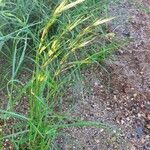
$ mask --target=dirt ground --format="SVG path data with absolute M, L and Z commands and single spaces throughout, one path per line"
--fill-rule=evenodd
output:
M 148 0 L 133 1 L 127 0 L 123 0 L 116 3 L 111 2 L 109 10 L 110 15 L 117 16 L 114 22 L 110 26 L 110 31 L 115 33 L 118 38 L 128 37 L 130 41 L 126 46 L 118 51 L 108 60 L 107 60 L 103 66 L 93 66 L 83 72 L 84 79 L 83 87 L 78 82 L 75 93 L 78 98 L 77 105 L 74 107 L 73 116 L 81 118 L 85 120 L 99 121 L 104 122 L 110 125 L 115 129 L 120 129 L 122 133 L 119 139 L 114 133 L 104 131 L 103 129 L 87 128 L 76 128 L 65 131 L 67 135 L 72 135 L 67 141 L 71 141 L 72 138 L 75 142 L 71 144 L 66 143 L 67 139 L 62 140 L 63 145 L 60 149 L 75 150 L 81 149 L 90 150 L 139 150 L 150 150 L 150 12 L 145 12 L 147 8 L 150 8 L 150 1 Z

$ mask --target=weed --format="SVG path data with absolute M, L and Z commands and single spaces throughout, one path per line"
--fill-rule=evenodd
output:
M 102 12 L 102 8 L 98 9 L 96 6 L 99 2 L 91 0 L 83 0 L 69 1 L 63 0 L 57 3 L 53 3 L 48 1 L 28 0 L 27 1 L 21 0 L 12 1 L 6 0 L 1 1 L 1 9 L 0 20 L 2 23 L 0 26 L 1 30 L 0 47 L 1 53 L 6 58 L 8 63 L 10 64 L 11 72 L 8 70 L 10 76 L 6 76 L 8 99 L 6 110 L 0 110 L 1 116 L 5 121 L 11 118 L 16 119 L 12 134 L 3 137 L 1 139 L 10 138 L 13 143 L 15 149 L 24 149 L 25 145 L 29 149 L 39 149 L 43 150 L 52 149 L 53 142 L 63 128 L 67 128 L 75 126 L 93 126 L 105 128 L 109 128 L 107 125 L 99 123 L 80 121 L 80 119 L 74 119 L 60 112 L 57 108 L 60 104 L 59 102 L 61 97 L 65 95 L 65 89 L 72 80 L 72 75 L 79 71 L 82 65 L 89 64 L 95 62 L 99 62 L 104 59 L 109 54 L 110 50 L 116 48 L 111 44 L 113 43 L 100 45 L 96 41 L 97 37 L 104 41 L 105 34 L 102 27 L 99 26 L 112 20 L 114 18 L 108 18 L 98 19 L 98 11 Z M 28 108 L 27 115 L 17 113 L 15 109 L 16 105 L 22 98 L 24 94 L 28 101 L 29 106 Z M 30 80 L 24 83 L 19 80 L 18 74 L 24 69 L 32 76 Z M 97 32 L 98 28 L 102 29 L 101 32 L 98 36 Z

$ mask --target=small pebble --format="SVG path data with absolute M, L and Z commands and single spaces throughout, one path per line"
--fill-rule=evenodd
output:
M 139 118 L 142 116 L 139 112 L 138 115 Z
M 6 139 L 5 142 L 9 142 L 9 139 Z
M 98 82 L 95 82 L 94 85 L 97 86 L 98 86 Z
M 105 129 L 101 129 L 100 132 L 103 132 L 104 130 Z
M 115 94 L 114 96 L 114 100 L 117 100 L 117 96 Z
M 98 143 L 101 141 L 98 139 L 95 140 L 97 144 Z
M 143 73 L 145 72 L 140 72 L 141 75 L 145 74 Z

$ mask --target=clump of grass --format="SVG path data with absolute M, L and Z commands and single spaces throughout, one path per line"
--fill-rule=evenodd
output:
M 2 119 L 6 119 L 11 117 L 20 120 L 19 126 L 15 127 L 12 134 L 4 136 L 3 139 L 10 137 L 14 145 L 15 149 L 23 149 L 24 145 L 29 149 L 40 149 L 42 150 L 53 149 L 53 142 L 61 129 L 74 126 L 96 126 L 106 128 L 107 126 L 100 123 L 86 122 L 71 118 L 61 113 L 57 109 L 60 100 L 65 91 L 66 84 L 70 83 L 73 75 L 79 67 L 85 64 L 89 64 L 95 62 L 105 59 L 106 55 L 113 47 L 106 45 L 101 46 L 95 42 L 98 37 L 105 35 L 101 32 L 100 36 L 96 32 L 99 26 L 113 19 L 114 18 L 107 18 L 99 19 L 97 18 L 96 1 L 90 0 L 89 1 L 83 0 L 69 1 L 63 0 L 57 4 L 50 2 L 38 1 L 30 2 L 32 1 L 17 0 L 16 2 L 6 1 L 2 1 L 2 5 L 1 20 L 3 20 L 1 35 L 1 51 L 6 58 L 8 58 L 8 62 L 12 62 L 11 71 L 11 78 L 7 78 L 8 103 L 5 110 L 0 110 Z M 25 93 L 29 103 L 29 108 L 27 116 L 15 112 L 15 107 L 17 100 L 18 102 Z M 18 73 L 23 69 L 30 71 L 32 75 L 31 80 L 23 84 L 17 77 Z M 22 67 L 23 63 L 28 63 L 29 61 L 34 67 L 27 66 L 24 68 Z M 6 30 L 5 25 L 9 25 L 9 31 Z M 14 95 L 14 91 L 18 90 L 19 92 Z M 94 4 L 92 5 L 93 10 L 90 9 L 90 4 Z

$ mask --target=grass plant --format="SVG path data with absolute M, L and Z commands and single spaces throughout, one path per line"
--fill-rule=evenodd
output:
M 82 0 L 70 1 L 64 0 L 60 1 L 38 0 L 0 0 L 0 53 L 5 59 L 9 67 L 4 71 L 8 74 L 2 75 L 6 84 L 4 87 L 7 91 L 7 106 L 3 109 L 0 110 L 0 115 L 4 122 L 12 118 L 16 121 L 11 134 L 7 135 L 3 134 L 2 140 L 9 138 L 13 144 L 14 149 L 21 149 L 40 150 L 54 149 L 53 143 L 63 128 L 86 126 L 93 126 L 105 128 L 110 128 L 106 125 L 101 123 L 81 121 L 80 119 L 72 118 L 59 110 L 60 102 L 65 95 L 66 89 L 73 81 L 73 78 L 76 73 L 79 77 L 81 66 L 93 63 L 98 63 L 105 59 L 110 52 L 117 47 L 114 43 L 109 41 L 105 42 L 106 38 L 106 24 L 114 18 L 107 17 L 104 9 L 107 5 L 107 1 L 103 0 L 100 2 L 96 0 Z M 23 96 L 25 96 L 29 104 L 27 114 L 22 114 L 16 111 L 16 106 L 21 101 Z M 22 72 L 24 69 L 26 73 L 30 75 L 30 79 L 24 82 L 20 80 L 19 76 Z M 103 41 L 103 44 L 98 44 L 97 39 Z M 100 14 L 105 17 L 102 18 Z

